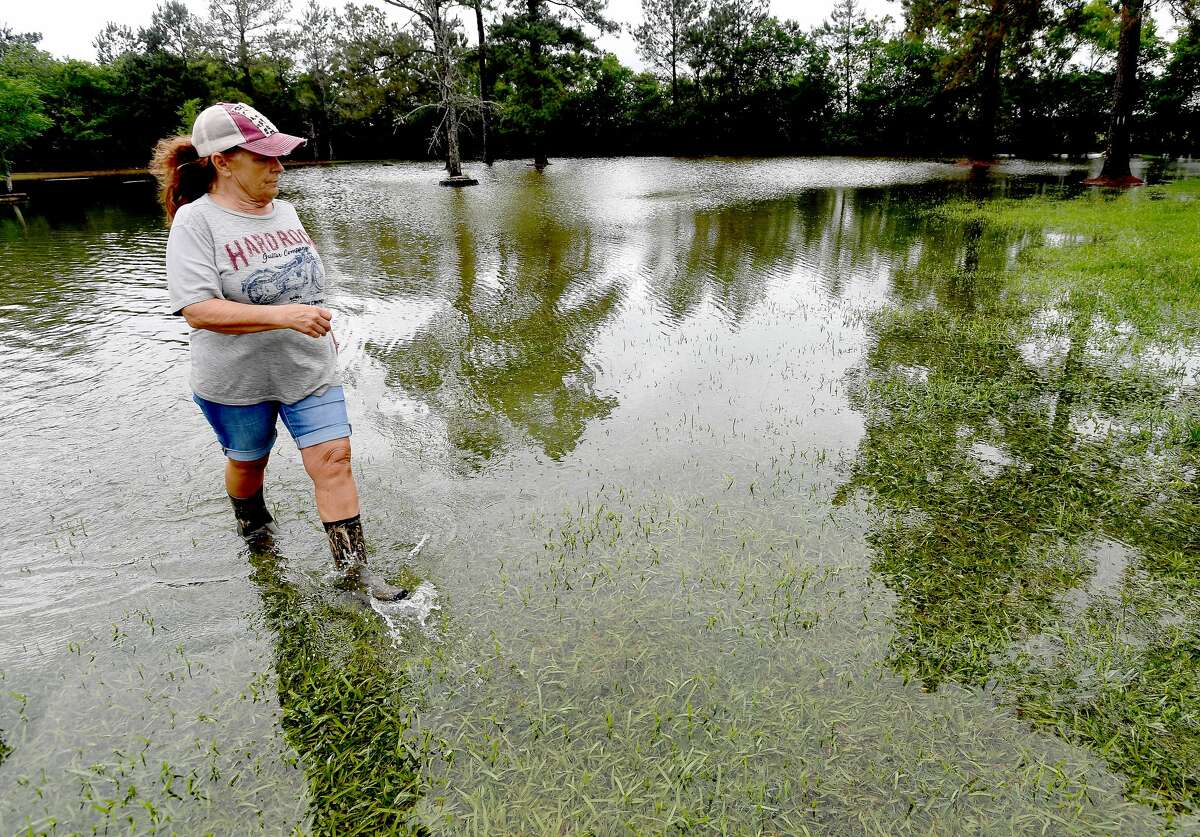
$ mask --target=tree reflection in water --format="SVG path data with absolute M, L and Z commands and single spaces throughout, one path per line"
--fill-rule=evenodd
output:
M 806 270 L 821 278 L 831 296 L 839 297 L 850 276 L 877 267 L 881 253 L 901 252 L 915 231 L 903 213 L 890 210 L 891 189 L 814 189 L 794 197 L 669 211 L 652 220 L 647 236 L 646 258 L 640 270 L 648 279 L 652 295 L 661 302 L 670 322 L 678 324 L 693 316 L 705 300 L 710 300 L 728 323 L 739 324 L 764 300 L 770 286 Z
M 452 444 L 478 466 L 516 443 L 518 433 L 530 439 L 550 457 L 557 460 L 574 449 L 589 422 L 608 415 L 618 402 L 614 397 L 596 392 L 596 370 L 586 356 L 598 333 L 618 307 L 624 290 L 618 283 L 597 281 L 603 267 L 592 246 L 590 227 L 555 216 L 550 206 L 550 185 L 533 172 L 525 189 L 519 191 L 502 222 L 495 286 L 481 285 L 476 268 L 479 247 L 462 195 L 457 195 L 454 242 L 457 253 L 458 290 L 449 306 L 424 325 L 408 344 L 390 349 L 368 343 L 367 350 L 387 365 L 388 383 L 421 398 L 444 415 Z
M 890 663 L 934 689 L 947 680 L 968 684 L 999 683 L 1024 715 L 1092 747 L 1129 777 L 1131 792 L 1182 810 L 1200 801 L 1200 731 L 1194 721 L 1200 695 L 1195 682 L 1197 552 L 1200 524 L 1196 444 L 1171 435 L 1172 413 L 1195 398 L 1172 371 L 1114 354 L 1092 294 L 1076 294 L 1052 307 L 1028 305 L 1015 291 L 1009 258 L 1030 236 L 974 220 L 931 223 L 918 254 L 893 272 L 895 294 L 907 303 L 876 315 L 874 342 L 851 387 L 851 402 L 866 418 L 866 429 L 839 503 L 859 493 L 880 513 L 867 538 L 875 549 L 874 568 L 896 595 Z M 1087 582 L 1097 574 L 1098 544 L 1122 543 L 1132 557 L 1109 588 Z

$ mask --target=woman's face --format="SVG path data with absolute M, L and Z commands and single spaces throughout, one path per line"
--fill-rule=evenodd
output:
M 240 192 L 240 196 L 254 203 L 264 205 L 274 199 L 278 192 L 279 177 L 284 168 L 277 157 L 268 157 L 243 149 L 234 149 L 213 155 L 214 163 L 218 170 L 218 176 L 231 191 Z

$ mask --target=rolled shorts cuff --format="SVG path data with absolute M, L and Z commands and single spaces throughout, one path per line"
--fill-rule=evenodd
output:
M 329 426 L 295 437 L 295 442 L 299 450 L 337 439 L 350 437 L 353 433 L 350 423 L 344 423 Z
M 273 448 L 277 439 L 277 433 L 266 446 L 253 450 L 240 450 L 222 447 L 224 455 L 228 458 L 237 461 L 243 461 L 247 462 L 259 460 L 269 455 Z

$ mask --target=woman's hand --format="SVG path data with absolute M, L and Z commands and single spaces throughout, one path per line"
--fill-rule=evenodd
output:
M 181 309 L 181 313 L 193 328 L 209 330 L 226 334 L 247 334 L 279 329 L 291 329 L 317 339 L 322 338 L 331 331 L 332 311 L 319 306 L 303 304 L 265 305 L 248 304 L 219 299 L 210 299 L 191 304 Z
M 302 304 L 289 304 L 279 306 L 282 322 L 286 327 L 315 338 L 320 338 L 329 333 L 331 326 L 332 312 L 328 309 L 317 306 Z

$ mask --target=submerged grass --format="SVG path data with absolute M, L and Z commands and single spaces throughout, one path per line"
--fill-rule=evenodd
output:
M 420 826 L 408 825 L 419 790 L 419 754 L 405 735 L 418 708 L 404 671 L 409 659 L 397 651 L 384 623 L 364 604 L 335 592 L 315 590 L 287 576 L 280 555 L 272 551 L 250 554 L 250 582 L 260 596 L 266 646 L 238 661 L 197 654 L 179 634 L 143 610 L 129 615 L 106 635 L 71 642 L 57 666 L 63 682 L 52 692 L 35 696 L 0 692 L 0 715 L 17 757 L 0 766 L 0 833 L 273 834 L 347 835 L 420 833 Z
M 293 833 L 304 821 L 304 797 L 296 794 L 294 758 L 281 743 L 273 712 L 263 698 L 267 683 L 256 677 L 242 691 L 231 673 L 243 671 L 248 659 L 225 659 L 189 650 L 178 634 L 141 610 L 112 625 L 111 632 L 71 641 L 66 651 L 52 661 L 55 678 L 49 690 L 0 695 L 0 712 L 14 749 L 0 771 L 0 833 L 30 835 L 109 833 L 158 834 L 181 833 Z
M 851 399 L 867 418 L 867 431 L 842 498 L 862 489 L 885 513 L 867 536 L 877 551 L 873 565 L 897 596 L 890 661 L 932 689 L 945 682 L 996 683 L 1024 718 L 1092 749 L 1128 779 L 1128 793 L 1194 825 L 1200 802 L 1200 511 L 1195 337 L 1200 333 L 1200 182 L 1190 181 L 1119 195 L 1097 192 L 1067 201 L 1048 198 L 949 204 L 933 211 L 933 222 L 974 227 L 978 239 L 1007 239 L 1008 265 L 976 258 L 959 264 L 953 305 L 923 302 L 881 311 L 875 319 L 876 342 L 854 383 Z
M 563 519 L 528 523 L 546 532 L 543 553 L 500 568 L 493 600 L 471 602 L 472 621 L 482 627 L 506 621 L 546 626 L 532 635 L 494 631 L 479 640 L 462 671 L 446 660 L 428 688 L 440 690 L 442 709 L 417 719 L 430 741 L 429 792 L 417 807 L 429 829 L 454 833 L 971 833 L 980 832 L 1131 833 L 1151 830 L 1152 817 L 1124 802 L 1084 754 L 1025 733 L 984 697 L 956 689 L 930 695 L 877 665 L 888 639 L 872 627 L 884 603 L 860 568 L 843 562 L 841 521 L 828 520 L 822 503 L 794 508 L 787 519 L 773 517 L 768 505 L 602 494 Z

